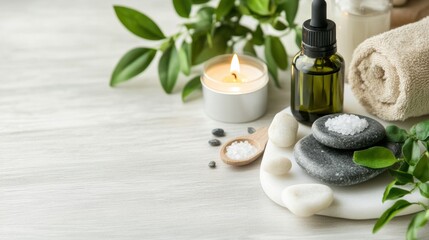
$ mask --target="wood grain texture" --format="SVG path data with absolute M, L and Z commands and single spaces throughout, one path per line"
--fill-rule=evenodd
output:
M 288 105 L 288 73 L 281 74 L 283 89 L 270 88 L 270 104 L 266 116 L 254 122 L 242 124 L 225 124 L 213 121 L 204 115 L 201 98 L 183 105 L 178 89 L 170 97 L 164 94 L 158 82 L 156 64 L 152 64 L 145 74 L 114 89 L 107 87 L 111 71 L 122 54 L 133 47 L 153 44 L 141 40 L 126 31 L 116 19 L 111 5 L 118 4 L 140 9 L 155 19 L 166 34 L 174 32 L 180 19 L 174 13 L 171 1 L 67 0 L 23 0 L 19 1 L 2 1 L 0 7 L 0 239 L 64 240 L 73 239 L 91 240 L 120 239 L 302 239 L 310 240 L 337 239 L 402 239 L 410 217 L 397 218 L 377 235 L 371 235 L 372 221 L 352 221 L 325 217 L 297 218 L 267 198 L 259 185 L 259 161 L 241 168 L 235 168 L 222 163 L 218 158 L 218 148 L 210 147 L 207 142 L 211 137 L 211 128 L 223 127 L 229 137 L 244 135 L 248 126 L 257 128 L 269 125 L 274 114 Z M 219 166 L 211 170 L 206 164 L 215 159 Z M 186 81 L 182 77 L 179 87 Z M 427 231 L 422 234 L 428 239 Z

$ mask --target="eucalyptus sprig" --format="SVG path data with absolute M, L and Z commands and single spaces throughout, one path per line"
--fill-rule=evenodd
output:
M 408 227 L 406 235 L 406 240 L 416 240 L 417 236 L 418 230 L 426 225 L 429 219 L 429 208 L 428 201 L 420 202 L 410 202 L 401 198 L 418 190 L 421 196 L 429 200 L 429 120 L 418 123 L 408 131 L 393 125 L 386 127 L 387 139 L 392 142 L 403 143 L 402 148 L 402 156 L 397 159 L 389 149 L 381 147 L 375 147 L 355 152 L 353 157 L 355 162 L 360 165 L 372 168 L 384 168 L 389 167 L 389 173 L 393 176 L 394 180 L 386 186 L 383 196 L 382 201 L 395 200 L 394 204 L 382 214 L 375 224 L 373 230 L 373 234 L 379 230 L 395 216 L 403 210 L 412 205 L 418 205 L 422 208 L 421 212 L 415 214 Z
M 136 10 L 122 6 L 114 6 L 115 13 L 122 24 L 131 32 L 141 38 L 157 42 L 158 47 L 141 47 L 135 48 L 126 53 L 118 62 L 111 76 L 110 85 L 114 86 L 129 80 L 143 72 L 154 59 L 157 53 L 161 54 L 158 64 L 158 73 L 161 85 L 166 93 L 171 93 L 176 84 L 180 72 L 187 76 L 191 74 L 191 68 L 217 55 L 235 52 L 240 52 L 258 57 L 255 47 L 263 47 L 265 59 L 271 76 L 276 86 L 280 87 L 278 76 L 278 69 L 285 70 L 288 66 L 288 59 L 286 49 L 280 39 L 291 32 L 295 32 L 297 46 L 301 44 L 301 30 L 294 22 L 298 7 L 299 0 L 222 0 L 218 1 L 204 0 L 172 0 L 176 13 L 186 20 L 178 26 L 178 32 L 166 36 L 161 29 L 149 16 Z M 183 102 L 189 94 L 202 86 L 197 75 L 187 82 L 182 92 Z M 257 20 L 257 25 L 253 28 L 244 25 L 241 20 L 245 15 Z M 267 34 L 268 31 L 276 34 Z

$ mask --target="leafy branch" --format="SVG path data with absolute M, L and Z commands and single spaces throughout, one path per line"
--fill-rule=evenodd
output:
M 204 0 L 172 0 L 176 13 L 186 20 L 178 26 L 178 32 L 166 36 L 159 26 L 147 15 L 136 10 L 122 6 L 114 6 L 115 13 L 122 24 L 132 33 L 144 39 L 158 42 L 158 48 L 139 47 L 130 50 L 118 62 L 111 76 L 110 86 L 115 86 L 133 78 L 146 70 L 157 54 L 161 54 L 158 64 L 158 74 L 162 88 L 168 94 L 173 91 L 180 73 L 190 77 L 192 67 L 198 65 L 215 56 L 226 53 L 239 52 L 257 57 L 263 57 L 258 55 L 255 48 L 260 47 L 264 48 L 264 57 L 268 66 L 269 72 L 276 86 L 280 87 L 278 76 L 278 70 L 286 70 L 289 64 L 286 50 L 280 38 L 295 31 L 296 43 L 300 47 L 301 39 L 301 30 L 294 22 L 298 7 L 299 0 L 222 0 L 218 1 Z M 183 102 L 193 91 L 202 88 L 197 76 L 193 76 L 187 83 L 181 92 Z M 257 20 L 257 25 L 252 29 L 244 25 L 242 19 L 245 15 Z M 268 31 L 276 34 L 267 34 Z
M 390 167 L 389 172 L 394 179 L 385 189 L 382 200 L 384 202 L 388 200 L 397 200 L 390 208 L 385 211 L 375 224 L 372 233 L 376 232 L 403 210 L 412 205 L 418 205 L 422 208 L 421 212 L 415 214 L 408 227 L 406 235 L 406 240 L 416 240 L 418 231 L 426 225 L 429 219 L 429 208 L 428 201 L 422 202 L 410 202 L 402 198 L 418 190 L 423 198 L 429 199 L 429 120 L 418 123 L 408 131 L 393 125 L 388 126 L 386 129 L 387 136 L 390 141 L 399 143 L 403 143 L 402 150 L 402 157 L 397 159 L 387 148 L 379 147 L 375 147 L 360 151 L 356 151 L 353 158 L 356 164 L 372 168 L 381 168 Z

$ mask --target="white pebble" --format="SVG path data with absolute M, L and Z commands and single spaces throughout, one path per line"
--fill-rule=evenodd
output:
M 257 153 L 257 148 L 251 144 L 247 141 L 234 141 L 232 144 L 226 147 L 226 154 L 230 159 L 237 160 L 242 160 L 247 159 Z
M 288 158 L 284 157 L 276 157 L 272 158 L 269 158 L 265 159 L 262 163 L 262 169 L 267 172 L 276 175 L 282 175 L 287 174 L 290 170 L 292 166 L 291 162 Z
M 369 125 L 366 119 L 364 118 L 359 118 L 358 116 L 351 114 L 342 114 L 333 118 L 329 118 L 325 123 L 325 127 L 330 131 L 336 132 L 341 134 L 344 135 L 354 135 L 361 132 L 366 129 Z
M 293 116 L 289 115 L 287 112 L 283 111 L 276 114 L 269 128 L 268 134 L 270 141 L 279 147 L 289 147 L 295 144 L 296 140 L 296 137 L 298 129 L 298 123 Z
M 282 200 L 286 207 L 294 214 L 301 217 L 307 217 L 319 212 L 324 209 L 329 207 L 333 201 L 333 192 L 331 188 L 325 185 L 321 184 L 299 184 L 297 185 L 293 185 L 286 188 L 282 192 Z

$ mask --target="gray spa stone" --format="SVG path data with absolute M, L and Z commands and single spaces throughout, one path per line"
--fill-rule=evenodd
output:
M 385 169 L 372 169 L 360 166 L 353 162 L 353 156 L 354 150 L 341 150 L 328 147 L 320 143 L 311 135 L 309 135 L 300 140 L 295 146 L 294 151 L 295 160 L 301 168 L 302 168 L 311 176 L 327 184 L 341 186 L 348 186 L 364 182 L 375 177 L 385 171 Z M 400 144 L 390 143 L 383 141 L 376 145 L 388 147 L 398 158 L 401 148 Z
M 330 131 L 325 127 L 325 122 L 329 119 L 344 114 L 342 113 L 340 114 L 333 114 L 324 116 L 318 119 L 313 123 L 312 127 L 312 131 L 314 138 L 321 143 L 325 145 L 333 148 L 342 149 L 357 149 L 370 147 L 379 142 L 385 137 L 385 130 L 383 126 L 377 121 L 371 118 L 364 116 L 353 114 L 361 118 L 365 118 L 368 123 L 368 127 L 361 132 L 354 135 L 344 135 L 336 132 Z

